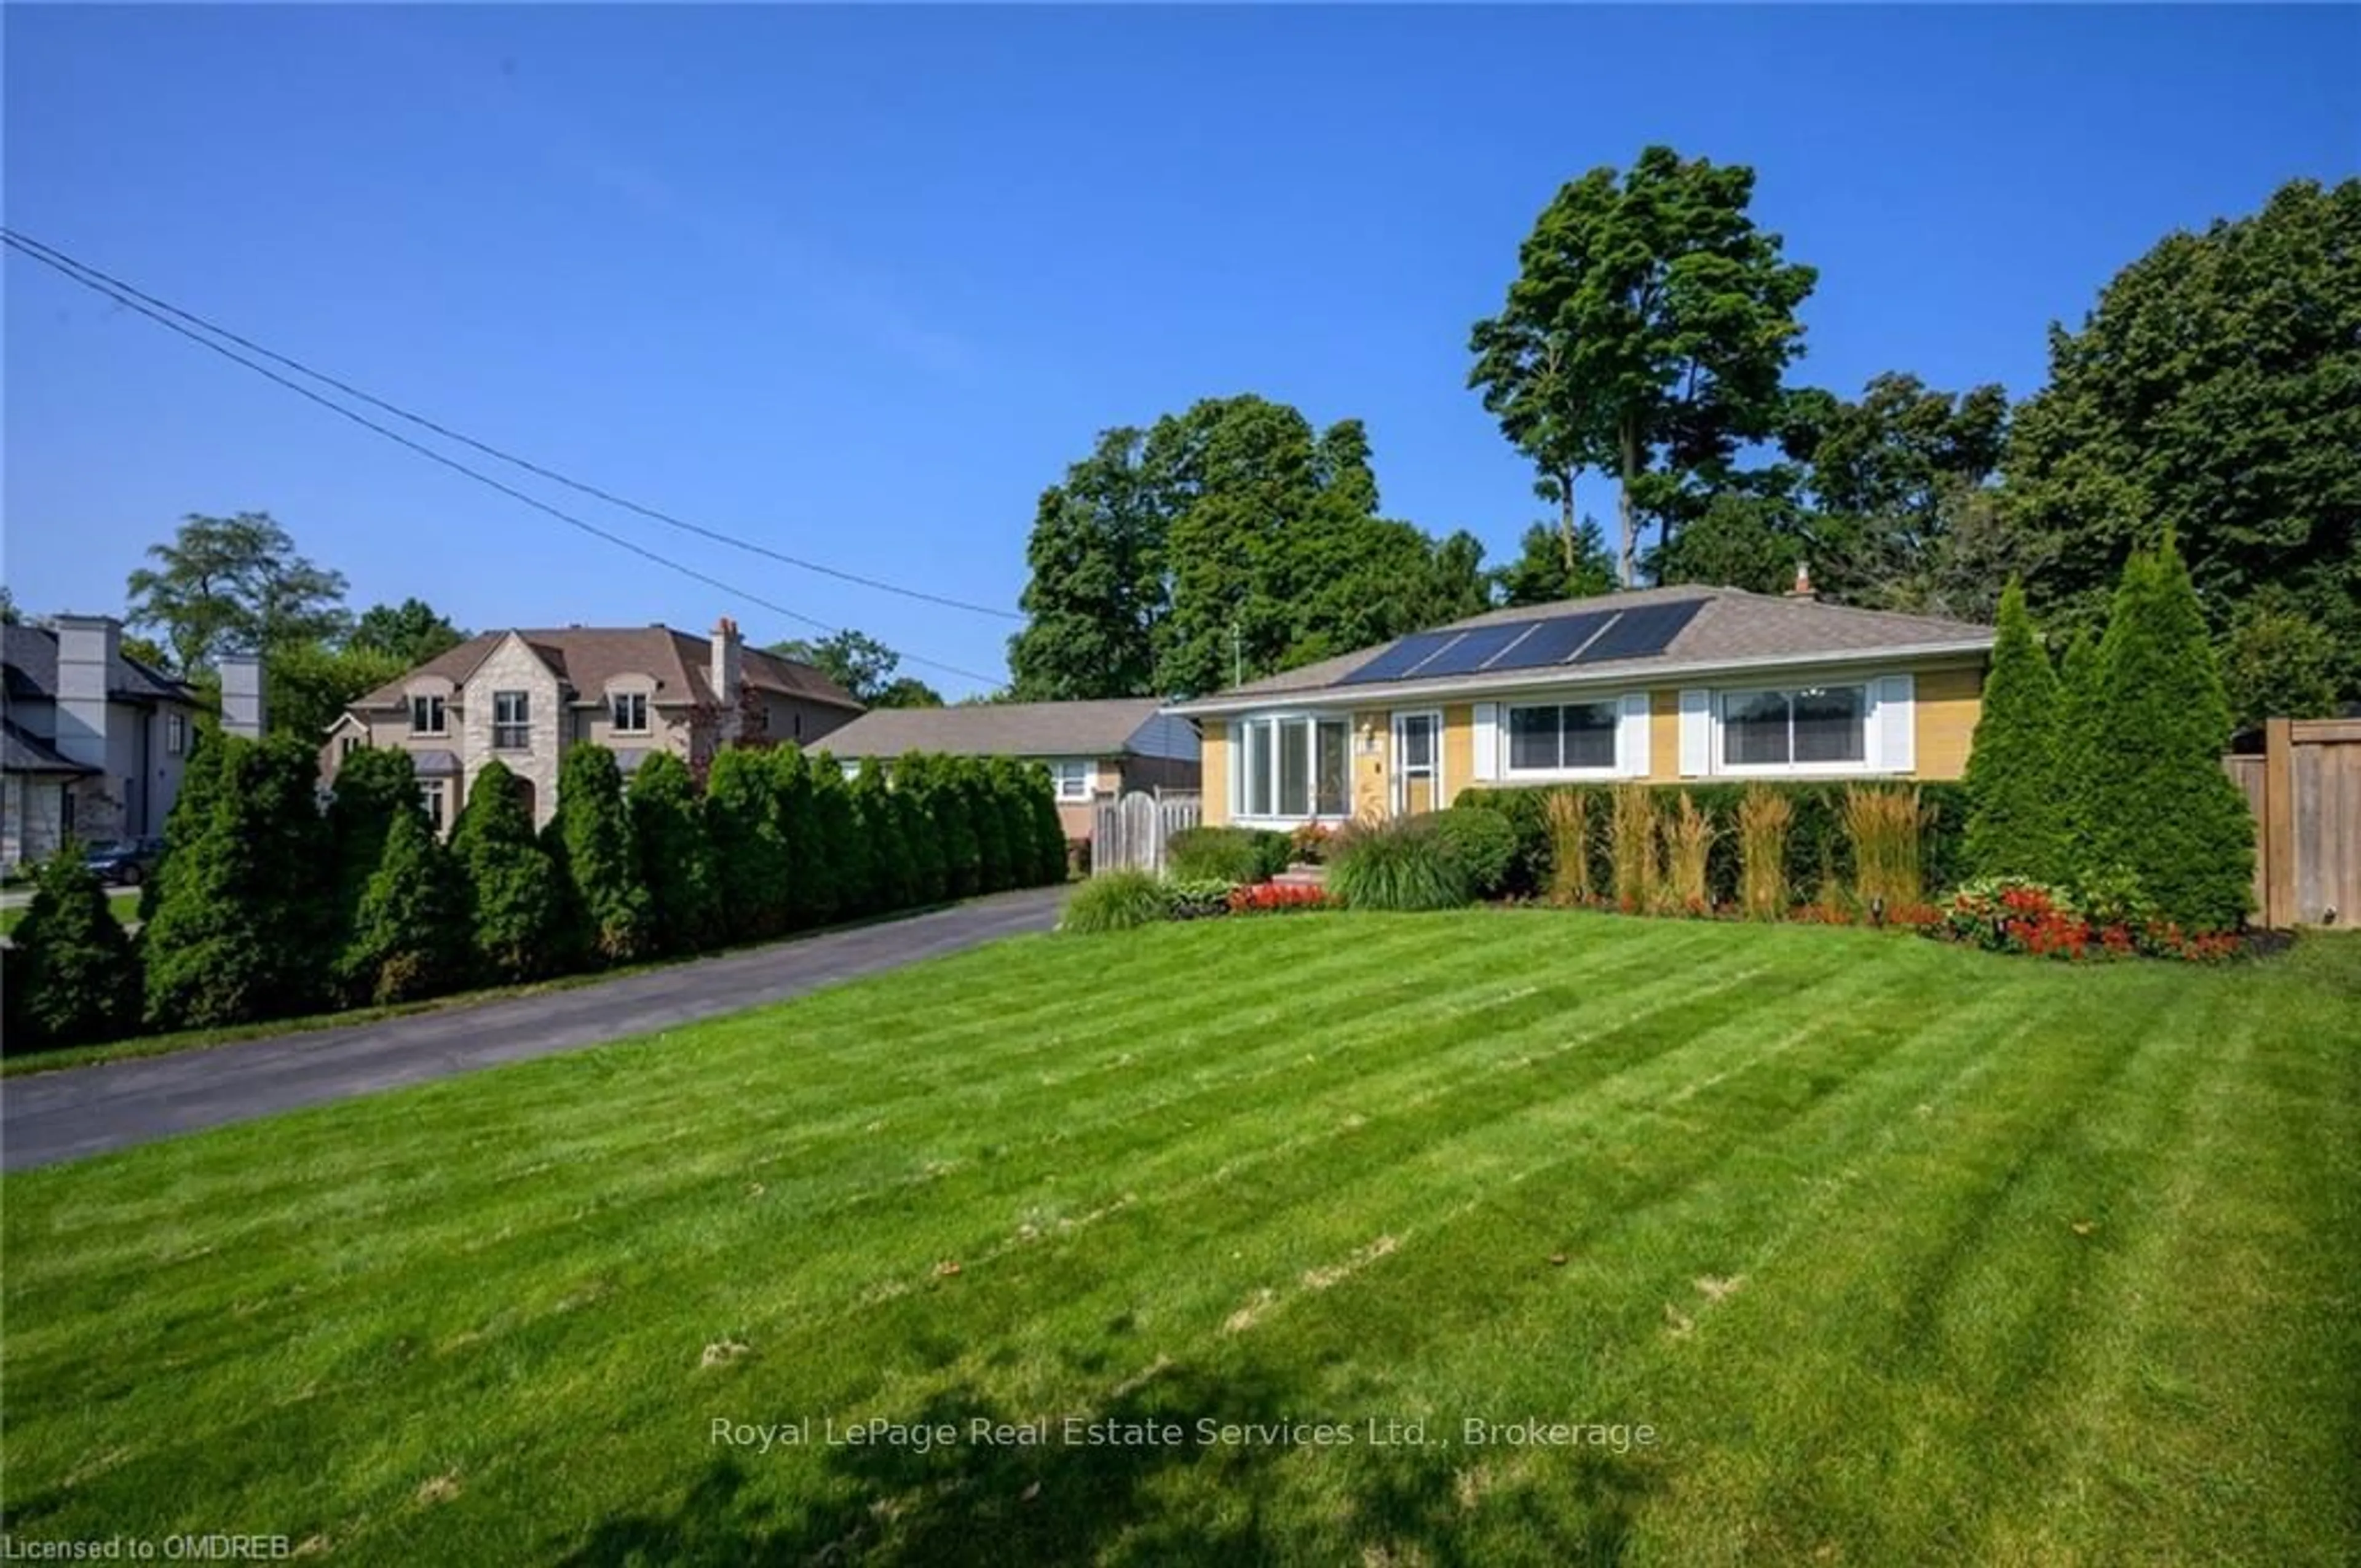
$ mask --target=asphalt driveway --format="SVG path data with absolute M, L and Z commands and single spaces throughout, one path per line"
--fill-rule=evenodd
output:
M 1064 889 L 1040 888 L 996 895 L 931 913 L 680 964 L 550 992 L 158 1057 L 0 1080 L 0 1170 L 57 1163 L 200 1129 L 658 1031 L 790 998 L 829 985 L 1053 925 Z

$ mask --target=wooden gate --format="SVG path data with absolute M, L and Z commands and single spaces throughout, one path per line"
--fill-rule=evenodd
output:
M 1131 869 L 1160 872 L 1164 862 L 1164 847 L 1170 835 L 1199 824 L 1202 814 L 1202 795 L 1194 792 L 1160 792 L 1154 796 L 1141 790 L 1099 802 L 1094 814 L 1092 861 L 1093 875 L 1107 871 Z
M 2223 765 L 2243 790 L 2257 824 L 2256 901 L 2260 923 L 2268 927 L 2352 925 L 2361 920 L 2361 719 L 2267 720 L 2264 754 L 2225 756 Z

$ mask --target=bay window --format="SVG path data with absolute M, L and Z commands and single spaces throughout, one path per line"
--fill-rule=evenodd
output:
M 1232 747 L 1235 813 L 1241 817 L 1294 820 L 1349 816 L 1349 726 L 1344 718 L 1304 714 L 1252 718 L 1235 723 Z
M 1720 695 L 1722 760 L 1730 768 L 1795 768 L 1859 766 L 1867 761 L 1868 691 L 1862 685 L 1726 692 Z

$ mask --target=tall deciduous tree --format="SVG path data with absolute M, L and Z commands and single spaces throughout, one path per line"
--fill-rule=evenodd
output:
M 1603 166 L 1562 187 L 1521 247 L 1519 272 L 1500 313 L 1472 329 L 1470 379 L 1512 444 L 1532 462 L 1569 537 L 1576 530 L 1575 479 L 1587 467 L 1611 474 L 1620 481 L 1620 575 L 1627 584 L 1636 579 L 1642 519 L 1668 520 L 1683 488 L 1726 473 L 1738 444 L 1772 433 L 1780 405 L 1780 376 L 1802 346 L 1796 310 L 1817 281 L 1815 269 L 1784 260 L 1780 236 L 1758 228 L 1749 214 L 1755 176 L 1751 169 L 1681 159 L 1671 148 L 1648 147 L 1627 175 Z
M 464 641 L 467 634 L 422 599 L 412 596 L 398 605 L 374 604 L 357 619 L 346 641 L 346 651 L 360 651 L 381 654 L 399 661 L 403 671 L 425 663 Z
M 299 555 L 287 531 L 266 512 L 245 512 L 227 519 L 192 514 L 184 518 L 172 542 L 152 545 L 147 553 L 155 565 L 132 571 L 126 584 L 129 625 L 157 628 L 171 650 L 178 671 L 185 676 L 208 668 L 217 654 L 236 647 L 269 650 L 291 643 L 338 641 L 352 624 L 343 606 L 346 578 Z
M 771 644 L 768 651 L 818 668 L 864 706 L 875 707 L 941 707 L 941 696 L 922 682 L 910 677 L 896 677 L 902 655 L 874 638 L 850 628 L 817 640 L 793 639 Z
M 1042 492 L 1027 553 L 1030 576 L 1020 601 L 1029 623 L 1010 640 L 1009 659 L 1016 697 L 1031 702 L 1153 695 L 1155 688 L 1155 630 L 1168 609 L 1163 556 L 1167 517 L 1142 464 L 1147 436 L 1135 427 L 1103 432 L 1091 455 L 1069 466 L 1064 480 Z
M 267 650 L 264 666 L 267 718 L 271 732 L 295 736 L 314 746 L 322 743 L 326 732 L 352 702 L 368 692 L 401 677 L 412 665 L 396 655 L 371 649 L 330 646 L 317 641 L 285 641 Z
M 2337 707 L 2337 674 L 2341 653 L 2334 635 L 2310 616 L 2291 593 L 2273 584 L 2257 591 L 2235 613 L 2222 649 L 2224 680 L 2235 723 L 2250 726 L 2270 718 L 2309 718 L 2332 716 Z
M 2027 583 L 2037 609 L 2074 623 L 2095 620 L 2125 561 L 2170 529 L 2177 535 L 2213 631 L 2224 631 L 2245 602 L 2267 585 L 2281 587 L 2337 642 L 2340 695 L 2361 697 L 2361 179 L 2326 187 L 2307 179 L 2282 186 L 2257 214 L 2170 236 L 2111 280 L 2079 331 L 2051 326 L 2049 384 L 2016 411 L 2004 463 L 2011 502 L 2026 524 L 2053 541 L 2048 565 Z
M 2059 749 L 2059 687 L 2026 608 L 2022 586 L 2012 581 L 2000 600 L 1997 634 L 1965 776 L 1970 803 L 1963 846 L 1970 863 L 1981 876 L 2012 875 L 2048 882 L 2061 881 L 2067 870 Z

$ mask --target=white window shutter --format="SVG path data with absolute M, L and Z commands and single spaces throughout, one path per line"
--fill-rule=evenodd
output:
M 1651 772 L 1649 700 L 1646 692 L 1624 694 L 1620 698 L 1616 740 L 1617 773 L 1625 777 L 1644 779 Z
M 1905 773 L 1915 771 L 1915 681 L 1912 675 L 1905 674 L 1880 677 L 1875 684 L 1874 729 L 1877 765 L 1884 771 Z
M 1473 773 L 1476 783 L 1495 782 L 1500 775 L 1500 751 L 1499 735 L 1499 703 L 1480 702 L 1474 705 L 1473 731 Z
M 1703 776 L 1710 771 L 1711 741 L 1710 724 L 1711 691 L 1701 688 L 1682 689 L 1679 696 L 1679 773 L 1685 777 Z

